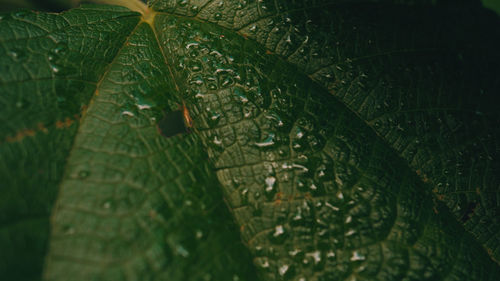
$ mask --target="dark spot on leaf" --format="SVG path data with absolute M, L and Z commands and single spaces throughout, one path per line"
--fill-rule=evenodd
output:
M 166 113 L 164 117 L 158 122 L 157 127 L 159 131 L 163 136 L 167 137 L 171 137 L 178 134 L 184 134 L 189 132 L 189 131 L 185 124 L 182 110 L 175 111 Z

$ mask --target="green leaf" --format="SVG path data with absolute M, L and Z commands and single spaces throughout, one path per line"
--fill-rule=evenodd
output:
M 0 15 L 0 122 L 0 191 L 0 275 L 9 280 L 493 280 L 500 274 L 500 230 L 498 197 L 500 184 L 498 92 L 500 20 L 478 6 L 438 4 L 388 1 L 318 1 L 314 3 L 283 1 L 157 1 L 151 1 L 149 9 L 128 1 L 127 6 L 145 14 L 114 6 L 88 5 L 59 14 L 22 11 Z M 190 132 L 168 135 L 183 121 Z M 183 113 L 185 121 L 170 117 Z

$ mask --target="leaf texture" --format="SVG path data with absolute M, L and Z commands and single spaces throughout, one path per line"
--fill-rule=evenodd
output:
M 0 247 L 0 274 L 10 280 L 483 280 L 495 280 L 499 276 L 498 137 L 499 120 L 496 91 L 499 56 L 493 50 L 499 44 L 493 28 L 486 37 L 474 32 L 485 26 L 498 26 L 498 18 L 488 16 L 471 26 L 463 9 L 421 2 L 367 1 L 157 1 L 150 2 L 151 14 L 144 16 L 118 7 L 89 5 L 60 14 L 20 12 L 1 16 L 0 100 L 6 109 L 0 113 L 0 171 L 6 196 L 0 199 Z M 165 138 L 156 126 L 164 116 L 185 106 L 192 119 L 191 133 Z M 482 10 L 471 5 L 468 14 L 483 15 Z

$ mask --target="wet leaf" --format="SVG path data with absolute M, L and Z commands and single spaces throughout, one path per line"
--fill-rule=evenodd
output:
M 500 18 L 478 6 L 466 3 L 450 6 L 432 1 L 258 1 L 156 0 L 147 7 L 128 1 L 127 8 L 90 4 L 58 14 L 20 11 L 0 15 L 0 122 L 0 250 L 0 275 L 9 280 L 350 280 L 495 280 L 500 273 L 499 217 L 500 151 L 499 68 Z

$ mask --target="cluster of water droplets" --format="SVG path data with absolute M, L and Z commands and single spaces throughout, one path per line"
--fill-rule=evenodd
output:
M 274 72 L 271 80 L 268 71 L 280 66 L 274 56 L 266 57 L 264 52 L 252 44 L 249 52 L 245 39 L 214 31 L 189 20 L 171 19 L 162 35 L 167 48 L 177 54 L 176 69 L 189 83 L 188 98 L 195 104 L 191 114 L 209 148 L 209 155 L 214 161 L 227 193 L 232 195 L 227 199 L 230 206 L 244 207 L 251 219 L 246 219 L 252 226 L 243 228 L 244 236 L 253 232 L 264 233 L 252 238 L 250 245 L 256 258 L 256 263 L 264 272 L 285 280 L 305 280 L 314 275 L 336 278 L 346 278 L 368 258 L 363 245 L 377 243 L 378 237 L 383 237 L 394 220 L 392 216 L 394 203 L 386 201 L 389 196 L 382 196 L 373 189 L 378 185 L 372 181 L 358 186 L 360 176 L 356 166 L 362 160 L 355 154 L 363 153 L 362 149 L 353 149 L 364 136 L 347 135 L 333 137 L 337 127 L 347 125 L 335 123 L 342 115 L 335 111 L 340 106 L 328 102 L 327 96 L 321 94 L 319 88 L 309 85 L 302 75 L 291 71 Z M 256 222 L 268 222 L 265 229 L 258 229 L 266 224 Z M 285 43 L 296 39 L 285 37 Z M 255 56 L 246 61 L 245 56 Z

